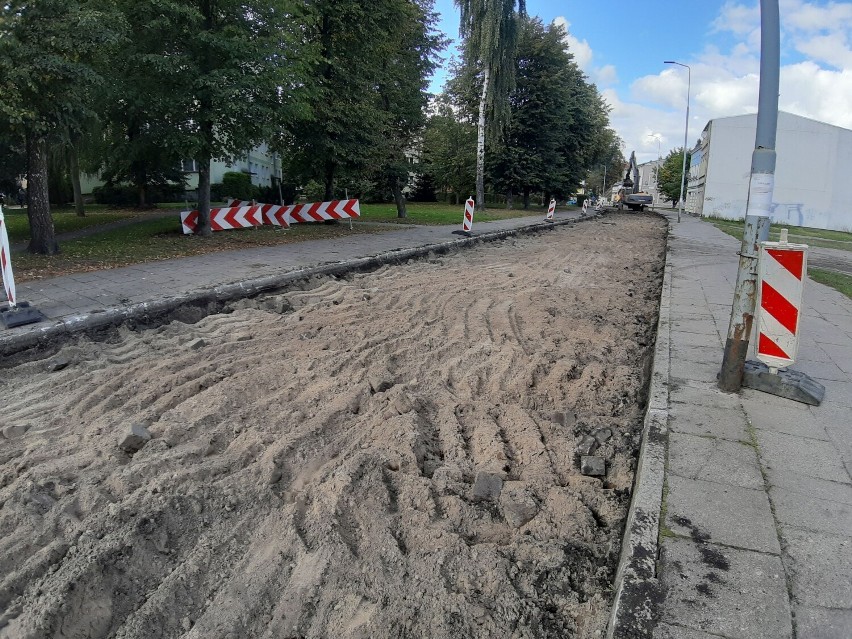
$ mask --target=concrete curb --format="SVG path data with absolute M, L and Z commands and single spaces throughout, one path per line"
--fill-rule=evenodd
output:
M 539 222 L 528 226 L 491 232 L 417 247 L 391 251 L 371 256 L 295 270 L 278 275 L 268 276 L 199 290 L 150 302 L 144 302 L 123 307 L 111 308 L 101 312 L 69 316 L 29 331 L 13 335 L 0 336 L 0 356 L 7 357 L 29 349 L 39 350 L 75 335 L 93 333 L 118 326 L 127 321 L 164 322 L 179 312 L 188 308 L 200 309 L 202 316 L 216 312 L 224 303 L 282 289 L 296 282 L 318 276 L 340 275 L 376 268 L 384 264 L 395 263 L 426 255 L 431 252 L 445 253 L 474 245 L 480 242 L 495 241 L 519 234 L 535 233 L 561 226 L 570 226 L 582 221 L 597 219 L 601 215 L 593 214 L 577 219 L 558 220 L 551 223 Z
M 661 601 L 664 593 L 657 577 L 658 543 L 668 437 L 670 367 L 670 315 L 672 291 L 672 260 L 667 246 L 666 258 L 647 411 L 644 420 L 643 435 L 634 483 L 634 491 L 626 523 L 620 559 L 615 581 L 615 592 L 606 639 L 650 639 L 657 621 Z

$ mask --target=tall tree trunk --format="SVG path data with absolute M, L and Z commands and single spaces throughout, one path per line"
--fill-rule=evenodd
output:
M 514 208 L 514 193 L 512 188 L 508 188 L 506 196 L 506 208 L 510 210 Z
M 195 234 L 204 237 L 210 237 L 212 233 L 210 214 L 210 185 L 211 157 L 214 146 L 213 103 L 209 88 L 205 87 L 201 91 L 199 97 L 198 119 L 200 128 L 201 147 L 196 159 L 198 164 L 198 224 Z M 214 29 L 214 9 L 212 0 L 202 0 L 201 5 L 201 11 L 204 18 L 204 29 L 210 36 Z M 201 63 L 201 71 L 205 80 L 209 81 L 212 74 L 213 64 L 212 51 L 208 46 L 202 54 Z
M 198 209 L 199 213 L 198 224 L 195 234 L 205 237 L 210 237 L 212 234 L 210 215 L 210 179 L 211 161 L 209 153 L 205 151 L 200 154 L 198 160 L 198 173 L 199 177 L 198 186 Z
M 530 187 L 523 187 L 523 206 L 524 210 L 529 209 L 530 201 Z
M 485 133 L 486 117 L 485 115 L 489 85 L 491 80 L 490 75 L 490 69 L 487 62 L 483 72 L 483 83 L 479 107 L 479 112 L 477 132 L 476 183 L 476 201 L 475 205 L 477 213 L 485 210 L 484 191 L 484 172 L 485 150 Z
M 79 159 L 76 145 L 72 142 L 69 147 L 68 159 L 69 161 L 69 171 L 72 184 L 76 215 L 81 217 L 85 217 L 85 210 L 82 193 L 80 179 Z
M 330 201 L 334 199 L 334 180 L 336 169 L 336 164 L 331 160 L 327 160 L 325 164 L 324 187 L 324 201 Z
M 394 178 L 392 182 L 392 191 L 397 210 L 397 214 L 398 218 L 406 218 L 407 216 L 406 199 L 399 185 L 399 178 Z
M 26 139 L 28 162 L 28 214 L 30 230 L 30 242 L 27 250 L 31 253 L 51 255 L 59 253 L 59 247 L 55 237 L 55 231 L 50 209 L 48 190 L 48 162 L 46 140 L 29 132 Z

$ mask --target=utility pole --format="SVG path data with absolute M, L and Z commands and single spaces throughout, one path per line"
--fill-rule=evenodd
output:
M 684 64 L 674 61 L 664 61 L 665 64 L 673 64 L 687 68 L 688 74 L 688 88 L 687 93 L 686 116 L 685 132 L 684 139 L 683 153 L 682 176 L 680 190 L 680 196 L 677 220 L 680 224 L 683 207 L 686 176 L 686 167 L 687 145 L 689 122 L 690 94 L 691 88 L 691 69 L 689 65 Z
M 604 172 L 603 175 L 603 181 L 601 197 L 602 199 L 606 199 L 606 178 L 607 166 L 603 165 Z
M 737 392 L 741 389 L 744 367 L 755 313 L 757 269 L 760 242 L 768 240 L 770 221 L 769 215 L 773 196 L 776 161 L 775 149 L 778 113 L 780 50 L 780 25 L 778 0 L 761 0 L 761 48 L 759 98 L 755 147 L 753 154 L 743 238 L 741 244 L 737 278 L 726 345 L 718 384 L 720 389 L 727 392 Z

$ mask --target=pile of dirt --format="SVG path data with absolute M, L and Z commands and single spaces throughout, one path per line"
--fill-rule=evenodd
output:
M 3 370 L 0 378 L 0 633 L 0 637 L 236 638 L 249 637 L 599 637 L 604 631 L 639 444 L 646 377 L 657 313 L 666 224 L 652 215 L 616 215 L 605 219 L 340 279 L 313 280 L 299 290 L 234 305 L 229 313 L 137 332 L 122 328 L 108 340 L 71 342 L 50 358 Z M 580 451 L 605 459 L 605 477 L 584 476 L 580 470 Z

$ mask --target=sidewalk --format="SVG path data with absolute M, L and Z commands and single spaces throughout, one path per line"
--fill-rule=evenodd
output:
M 758 638 L 847 639 L 852 636 L 852 391 L 852 301 L 832 289 L 806 281 L 799 359 L 793 368 L 812 375 L 826 387 L 825 401 L 817 408 L 746 389 L 739 396 L 722 393 L 715 387 L 728 328 L 740 242 L 709 225 L 687 216 L 680 225 L 670 214 L 671 230 L 669 249 L 671 288 L 669 303 L 670 353 L 668 443 L 657 572 L 663 596 L 653 637 L 661 639 Z

